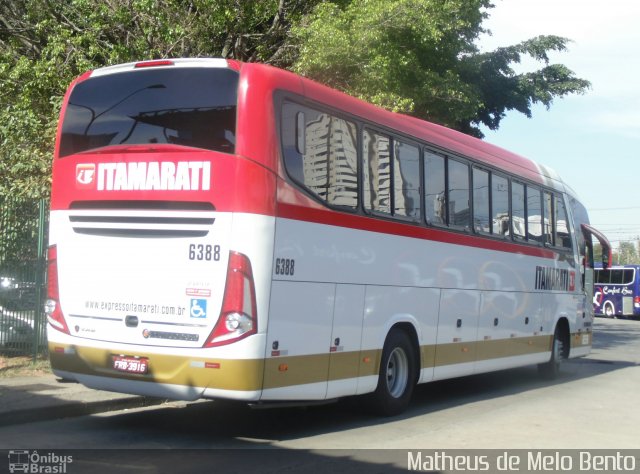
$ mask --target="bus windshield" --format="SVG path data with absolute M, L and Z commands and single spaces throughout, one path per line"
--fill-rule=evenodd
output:
M 153 68 L 94 77 L 79 83 L 75 86 L 69 99 L 62 128 L 60 148 L 60 157 L 114 145 L 169 144 L 233 153 L 235 144 L 235 132 L 238 74 L 233 70 L 213 68 Z

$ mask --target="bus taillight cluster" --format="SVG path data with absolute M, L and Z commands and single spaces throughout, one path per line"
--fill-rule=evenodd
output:
M 47 299 L 45 305 L 45 313 L 51 326 L 64 333 L 68 334 L 70 333 L 60 306 L 59 297 L 58 270 L 57 265 L 57 246 L 53 245 L 48 248 L 47 263 Z
M 232 343 L 257 332 L 257 314 L 254 279 L 250 260 L 246 255 L 236 252 L 230 252 L 225 291 L 220 317 L 206 343 L 204 347 L 212 347 Z

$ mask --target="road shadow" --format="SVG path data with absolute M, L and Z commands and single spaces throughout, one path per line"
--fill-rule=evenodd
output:
M 487 400 L 521 394 L 553 385 L 566 383 L 626 368 L 635 365 L 625 361 L 604 361 L 597 359 L 581 359 L 565 362 L 561 375 L 551 382 L 540 377 L 536 367 L 527 367 L 422 384 L 416 387 L 409 409 L 400 416 L 385 418 L 368 413 L 361 397 L 350 397 L 329 405 L 286 408 L 274 408 L 256 409 L 240 403 L 224 401 L 207 401 L 188 404 L 177 407 L 160 407 L 144 412 L 122 414 L 101 419 L 98 423 L 125 433 L 138 439 L 153 439 L 157 445 L 149 447 L 176 448 L 235 448 L 244 446 L 249 439 L 254 447 L 269 446 L 275 442 L 289 442 L 332 433 L 382 425 Z
M 409 450 L 307 449 L 291 449 L 278 445 L 309 447 L 311 438 L 341 432 L 373 437 L 366 443 L 353 442 L 349 445 L 372 445 L 384 447 L 384 436 L 392 436 L 402 427 L 401 420 L 445 411 L 485 401 L 522 395 L 532 391 L 594 377 L 636 366 L 634 353 L 626 350 L 638 346 L 640 326 L 633 321 L 596 321 L 593 353 L 587 357 L 566 362 L 559 377 L 552 381 L 541 378 L 535 366 L 507 370 L 424 384 L 417 387 L 408 410 L 400 416 L 383 418 L 371 414 L 364 408 L 362 398 L 351 397 L 330 405 L 290 408 L 254 409 L 244 404 L 225 401 L 206 401 L 190 403 L 172 403 L 150 408 L 74 418 L 68 424 L 57 421 L 39 423 L 37 428 L 51 434 L 50 439 L 39 453 L 65 453 L 69 443 L 60 440 L 74 439 L 77 449 L 68 452 L 74 460 L 73 472 L 145 472 L 232 472 L 253 473 L 308 472 L 387 473 L 406 472 Z M 67 439 L 65 430 L 80 434 Z M 40 394 L 31 387 L 31 395 L 40 398 Z M 375 429 L 390 424 L 388 431 Z M 372 438 L 385 431 L 381 439 Z M 425 451 L 435 447 L 421 446 Z M 457 451 L 463 456 L 469 452 Z M 456 454 L 455 449 L 446 452 Z
M 630 335 L 637 327 L 610 321 L 596 324 L 596 334 L 593 354 L 585 358 L 566 361 L 559 377 L 552 381 L 541 378 L 535 366 L 507 370 L 424 384 L 417 387 L 408 410 L 400 416 L 384 418 L 370 414 L 364 407 L 363 399 L 358 397 L 347 398 L 330 405 L 289 408 L 253 409 L 245 404 L 225 401 L 207 401 L 191 403 L 168 404 L 143 410 L 85 417 L 74 421 L 80 432 L 104 433 L 105 448 L 124 450 L 134 447 L 136 452 L 149 449 L 162 451 L 161 460 L 168 450 L 175 450 L 176 456 L 184 450 L 196 449 L 219 454 L 221 450 L 232 450 L 233 457 L 245 457 L 244 450 L 276 449 L 289 453 L 276 445 L 280 442 L 304 445 L 305 439 L 332 433 L 355 431 L 361 428 L 378 427 L 408 419 L 480 402 L 518 395 L 556 385 L 564 384 L 638 366 L 632 359 L 616 358 L 618 352 L 615 348 L 637 345 L 638 335 Z M 378 469 L 378 464 L 385 464 L 384 456 L 378 463 L 356 462 L 352 470 L 339 472 L 357 472 L 362 464 L 372 472 L 393 472 L 397 463 Z M 316 458 L 309 457 L 319 463 L 326 458 L 326 463 L 337 457 L 353 458 L 350 451 L 332 453 Z M 93 439 L 81 440 L 79 448 L 93 448 L 97 445 Z M 384 446 L 384 439 L 370 444 Z M 56 430 L 55 421 L 45 425 Z M 299 460 L 302 466 L 307 461 Z M 153 457 L 154 451 L 147 455 Z M 253 472 L 239 470 L 235 472 Z
M 632 319 L 618 319 L 596 318 L 594 324 L 594 336 L 592 349 L 592 353 L 598 353 L 612 349 L 627 346 L 634 346 L 637 348 L 640 335 L 640 321 Z

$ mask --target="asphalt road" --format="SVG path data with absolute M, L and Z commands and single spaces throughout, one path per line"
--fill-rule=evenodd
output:
M 122 450 L 127 449 L 205 449 L 228 453 L 227 448 L 252 450 L 234 452 L 252 464 L 261 463 L 262 472 L 269 472 L 270 460 L 253 459 L 255 448 L 273 448 L 286 452 L 292 449 L 307 453 L 336 449 L 394 449 L 405 450 L 461 449 L 466 451 L 489 448 L 502 450 L 533 449 L 635 449 L 640 447 L 640 411 L 637 406 L 640 393 L 640 321 L 598 319 L 594 327 L 594 349 L 587 358 L 566 362 L 561 377 L 554 381 L 539 379 L 535 366 L 418 386 L 409 410 L 400 417 L 378 419 L 362 410 L 358 399 L 347 399 L 336 404 L 304 408 L 252 409 L 242 405 L 223 402 L 173 403 L 162 406 L 54 421 L 4 427 L 0 431 L 0 449 L 37 449 L 61 450 L 73 448 Z M 365 463 L 356 462 L 348 472 L 359 472 L 358 468 L 384 465 L 384 451 L 365 451 L 357 455 L 367 458 Z M 142 462 L 147 457 L 138 454 L 137 469 L 147 465 Z M 335 456 L 320 456 L 321 462 L 334 462 Z M 305 462 L 294 466 L 308 472 Z M 107 456 L 107 464 L 115 461 L 112 456 Z

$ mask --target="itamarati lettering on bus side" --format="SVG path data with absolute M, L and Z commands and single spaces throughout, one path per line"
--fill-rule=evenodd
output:
M 575 291 L 575 272 L 564 269 L 549 267 L 536 266 L 535 286 L 535 290 L 561 291 Z
M 99 163 L 97 170 L 97 191 L 133 191 L 137 190 L 146 191 L 154 190 L 185 191 L 203 191 L 210 190 L 211 176 L 211 163 L 204 161 L 175 162 L 140 162 L 118 163 Z

